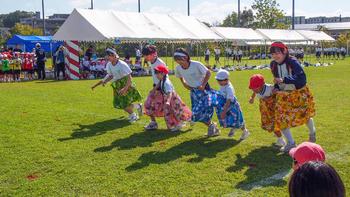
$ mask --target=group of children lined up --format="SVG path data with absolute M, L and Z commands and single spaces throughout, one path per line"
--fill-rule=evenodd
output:
M 0 82 L 17 82 L 21 81 L 21 75 L 22 73 L 24 79 L 32 80 L 33 79 L 34 69 L 34 61 L 35 56 L 34 53 L 28 53 L 12 52 L 14 53 L 6 52 L 2 52 L 4 53 L 0 53 Z
M 150 63 L 153 81 L 153 86 L 150 91 L 144 104 L 137 103 L 143 98 L 132 81 L 131 73 L 131 69 L 124 61 L 120 60 L 118 55 L 115 50 L 110 48 L 106 50 L 109 61 L 106 66 L 107 74 L 104 78 L 93 86 L 92 89 L 100 85 L 104 85 L 111 80 L 114 94 L 114 98 L 113 103 L 115 108 L 124 109 L 129 115 L 129 121 L 134 122 L 138 120 L 140 115 L 145 114 L 149 116 L 151 120 L 149 124 L 145 126 L 145 130 L 151 130 L 158 129 L 156 117 L 164 117 L 168 129 L 175 132 L 180 130 L 183 126 L 184 122 L 202 122 L 208 127 L 207 136 L 216 136 L 221 134 L 217 124 L 212 121 L 212 117 L 215 109 L 217 114 L 220 126 L 224 128 L 232 128 L 228 134 L 231 138 L 237 129 L 243 130 L 240 140 L 246 139 L 250 134 L 246 127 L 242 112 L 233 87 L 229 79 L 229 72 L 225 70 L 219 70 L 215 77 L 220 87 L 219 91 L 211 88 L 208 82 L 211 76 L 210 70 L 200 62 L 192 60 L 186 50 L 182 48 L 177 48 L 173 56 L 178 65 L 175 71 L 176 77 L 179 78 L 184 87 L 190 91 L 191 105 L 191 111 L 176 92 L 168 76 L 169 71 L 164 62 L 158 57 L 156 47 L 152 45 L 146 45 L 142 51 L 143 58 Z M 271 48 L 273 63 L 274 85 L 265 84 L 262 75 L 256 75 L 252 76 L 249 87 L 254 93 L 249 102 L 253 103 L 254 95 L 258 95 L 261 100 L 270 97 L 278 91 L 284 91 L 302 89 L 306 86 L 306 77 L 304 72 L 298 61 L 288 55 L 287 47 L 282 43 L 274 43 Z M 282 146 L 281 150 L 287 152 L 295 146 L 289 127 L 280 129 L 287 140 L 286 144 L 280 133 L 281 131 L 275 133 L 277 137 L 277 144 Z M 308 118 L 306 121 L 310 131 L 309 141 L 316 142 L 315 129 L 312 118 Z M 134 112 L 135 108 L 139 113 Z
M 89 59 L 89 57 L 88 56 L 84 56 L 84 57 L 80 64 L 81 76 L 82 79 L 92 79 L 101 78 L 105 76 L 106 72 L 106 66 L 107 62 L 104 58 L 96 59 Z
M 340 55 L 342 59 L 344 59 L 346 55 L 347 51 L 344 47 L 339 48 L 335 47 L 324 48 L 318 47 L 315 50 L 316 57 L 319 59 L 320 59 L 322 54 L 324 58 L 329 59 L 340 59 Z

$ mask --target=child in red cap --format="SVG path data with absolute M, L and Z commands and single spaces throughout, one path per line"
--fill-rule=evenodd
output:
M 154 68 L 154 72 L 159 82 L 156 86 L 156 89 L 159 89 L 162 95 L 164 102 L 163 106 L 158 106 L 163 108 L 164 114 L 164 118 L 168 129 L 172 131 L 179 131 L 182 127 L 184 121 L 190 121 L 192 114 L 190 110 L 181 99 L 179 95 L 176 93 L 174 88 L 168 76 L 168 70 L 166 66 L 161 64 Z
M 255 96 L 259 97 L 260 105 L 261 121 L 261 125 L 263 129 L 268 131 L 271 132 L 273 131 L 277 139 L 276 145 L 282 147 L 286 145 L 286 144 L 281 134 L 281 131 L 279 130 L 276 131 L 274 128 L 274 112 L 275 104 L 273 96 L 274 91 L 276 91 L 273 85 L 265 83 L 264 77 L 260 74 L 254 74 L 250 79 L 249 90 L 250 88 L 253 92 L 252 96 L 250 98 L 249 103 L 253 104 Z
M 324 162 L 326 158 L 325 155 L 325 153 L 322 147 L 319 145 L 315 143 L 309 142 L 304 142 L 300 144 L 297 147 L 293 148 L 289 151 L 289 155 L 293 158 L 294 162 L 293 163 L 293 169 L 295 170 L 297 169 L 305 163 L 309 162 L 310 161 L 320 161 Z

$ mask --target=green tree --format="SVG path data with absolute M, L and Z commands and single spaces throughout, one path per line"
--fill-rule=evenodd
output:
M 338 37 L 336 41 L 338 46 L 341 47 L 345 47 L 347 46 L 347 42 L 350 41 L 350 32 L 343 32 L 345 33 L 341 33 Z
M 280 28 L 285 26 L 281 22 L 277 22 L 281 19 L 283 19 L 284 15 L 283 11 L 277 7 L 279 7 L 279 4 L 275 1 L 277 0 L 254 0 L 252 7 L 252 8 L 255 12 L 255 25 L 253 25 L 257 28 L 263 28 L 272 29 L 280 27 Z
M 35 14 L 32 12 L 21 11 L 17 10 L 17 11 L 4 15 L 3 18 L 2 22 L 4 26 L 10 28 L 14 27 L 16 23 L 20 22 L 21 17 L 22 18 L 26 18 L 31 17 Z
M 233 11 L 232 13 L 227 16 L 226 17 L 223 21 L 221 25 L 219 26 L 226 27 L 236 27 L 237 25 L 238 17 L 237 13 Z
M 38 28 L 32 28 L 32 27 L 28 25 L 24 25 L 19 23 L 16 23 L 14 27 L 10 29 L 10 31 L 12 35 L 16 34 L 25 35 L 42 35 L 42 30 Z
M 254 15 L 252 9 L 250 9 L 244 8 L 244 9 L 241 14 L 240 19 L 241 22 L 240 23 L 242 27 L 248 28 L 253 27 L 254 23 Z

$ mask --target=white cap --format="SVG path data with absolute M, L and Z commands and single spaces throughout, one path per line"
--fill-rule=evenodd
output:
M 215 79 L 218 80 L 225 80 L 229 78 L 229 73 L 228 71 L 224 69 L 220 69 L 217 73 Z
M 37 47 L 41 47 L 41 44 L 40 43 L 36 43 L 35 47 L 36 46 Z

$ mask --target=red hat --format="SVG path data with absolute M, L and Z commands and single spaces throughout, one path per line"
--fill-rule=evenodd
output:
M 295 160 L 296 160 L 297 164 L 300 166 L 305 163 L 311 161 L 325 161 L 325 153 L 321 146 L 317 144 L 310 142 L 304 142 L 302 143 L 296 147 L 291 149 L 289 153 L 290 156 Z
M 250 79 L 249 89 L 255 89 L 260 87 L 264 85 L 265 84 L 264 77 L 260 74 L 254 74 Z
M 273 42 L 271 45 L 271 47 L 276 47 L 284 49 L 288 49 L 288 48 L 284 43 L 280 42 Z
M 161 64 L 157 66 L 153 69 L 155 70 L 162 73 L 167 74 L 169 73 L 169 71 L 167 67 L 165 65 Z

